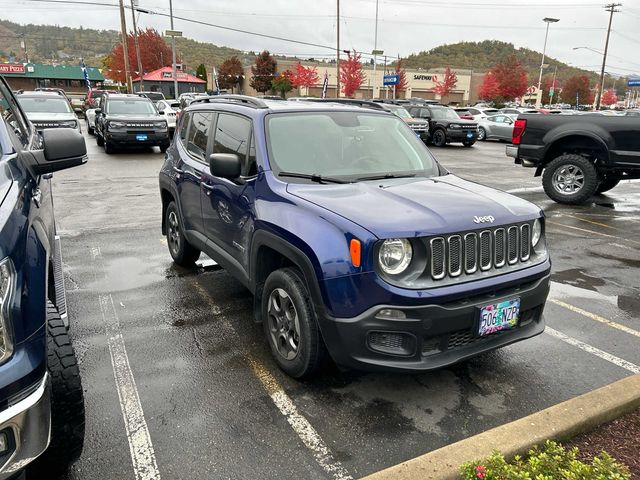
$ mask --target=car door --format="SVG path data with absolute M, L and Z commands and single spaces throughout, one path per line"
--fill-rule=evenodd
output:
M 247 271 L 251 237 L 254 226 L 254 214 L 255 186 L 257 174 L 255 147 L 252 136 L 252 122 L 250 118 L 232 113 L 218 113 L 214 131 L 212 153 L 229 153 L 238 155 L 242 163 L 241 178 L 236 181 L 213 176 L 208 167 L 204 170 L 202 186 L 202 211 L 204 228 L 212 249 L 225 257 L 237 268 Z
M 493 133 L 496 137 L 500 139 L 504 139 L 507 135 L 506 130 L 507 125 L 505 123 L 506 115 L 496 115 L 492 117 L 493 121 L 492 124 L 492 129 Z
M 213 111 L 195 111 L 187 113 L 181 127 L 180 137 L 176 145 L 179 155 L 179 160 L 173 165 L 178 178 L 176 184 L 179 197 L 183 223 L 187 236 L 198 237 L 203 243 L 205 239 L 205 232 L 202 221 L 202 213 L 200 195 L 202 175 L 206 168 L 210 151 L 210 139 L 214 116 Z

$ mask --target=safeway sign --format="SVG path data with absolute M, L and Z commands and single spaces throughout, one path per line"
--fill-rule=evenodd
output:
M 22 64 L 0 64 L 0 74 L 24 74 L 25 72 L 25 66 Z

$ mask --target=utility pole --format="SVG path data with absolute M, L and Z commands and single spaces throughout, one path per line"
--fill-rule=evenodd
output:
M 612 3 L 605 6 L 606 11 L 610 12 L 610 16 L 606 38 L 601 71 L 599 89 L 595 109 L 598 110 L 600 109 L 601 102 L 604 89 L 604 77 L 605 73 L 606 61 L 607 54 L 610 36 L 611 27 L 612 23 L 613 13 L 621 11 L 615 8 L 623 5 L 620 3 Z
M 378 52 L 377 47 L 378 32 L 379 0 L 376 0 L 375 19 L 374 47 L 373 53 L 374 57 L 373 75 L 373 79 L 372 98 L 376 98 L 377 74 L 377 56 Z
M 336 98 L 340 97 L 341 82 L 340 81 L 340 0 L 337 0 L 337 11 L 336 15 L 337 23 L 336 21 L 337 31 L 337 44 L 336 48 L 337 60 L 336 66 L 337 80 L 337 85 Z
M 123 0 L 119 0 L 120 15 L 121 25 L 121 33 L 122 39 L 124 60 L 125 76 L 127 87 L 127 93 L 132 93 L 132 85 L 131 81 L 129 61 L 128 44 L 128 37 L 126 25 L 125 14 Z
M 176 60 L 176 53 L 175 36 L 172 35 L 172 67 L 174 86 L 174 99 L 178 99 L 179 94 L 178 87 L 177 75 Z M 172 32 L 174 29 L 174 25 L 172 5 L 172 0 L 169 0 L 170 10 L 170 25 Z
M 131 6 L 132 18 L 134 34 L 134 40 L 137 60 L 139 76 L 140 81 L 139 85 L 140 87 L 140 91 L 144 91 L 144 82 L 143 78 L 144 74 L 141 57 L 140 50 L 137 25 L 135 14 L 136 14 L 137 0 L 131 0 Z

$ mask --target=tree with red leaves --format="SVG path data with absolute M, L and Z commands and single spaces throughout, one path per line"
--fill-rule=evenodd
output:
M 160 34 L 155 29 L 147 28 L 147 30 L 138 30 L 138 38 L 140 49 L 143 74 L 166 66 L 166 62 L 172 58 L 172 52 L 170 47 L 166 43 Z M 126 79 L 124 64 L 124 56 L 122 43 L 117 43 L 105 60 L 105 65 L 108 71 L 107 76 L 113 80 L 124 83 Z M 134 37 L 133 33 L 129 33 L 127 37 L 129 57 L 129 63 L 132 70 L 131 74 L 134 79 L 138 77 L 137 66 L 137 60 Z
M 307 67 L 298 62 L 295 67 L 289 78 L 291 83 L 294 88 L 304 87 L 308 88 L 314 86 L 319 83 L 319 78 L 316 67 Z
M 241 62 L 237 56 L 232 56 L 223 62 L 218 69 L 218 82 L 221 89 L 232 89 L 241 83 L 244 75 L 244 70 Z
M 479 97 L 484 100 L 493 100 L 498 98 L 499 94 L 499 84 L 495 76 L 492 71 L 488 71 L 485 75 L 482 83 L 479 89 Z
M 348 53 L 347 60 L 341 62 L 340 67 L 340 81 L 342 85 L 342 91 L 346 97 L 352 97 L 359 88 L 363 85 L 365 77 L 362 64 L 361 63 L 361 55 L 356 53 L 352 57 L 351 53 Z
M 271 56 L 269 52 L 265 50 L 256 57 L 255 65 L 251 67 L 252 76 L 250 82 L 250 86 L 256 90 L 257 92 L 264 93 L 271 89 L 272 80 L 275 78 L 277 65 L 276 60 Z
M 439 82 L 436 82 L 436 85 L 433 90 L 442 97 L 447 96 L 455 87 L 457 83 L 457 76 L 448 65 L 445 70 L 443 81 Z
M 520 97 L 526 93 L 528 86 L 528 80 L 526 71 L 518 60 L 515 55 L 511 55 L 501 62 L 495 65 L 487 74 L 480 90 L 480 96 L 485 99 L 500 103 Z
M 618 101 L 617 96 L 614 90 L 612 89 L 607 89 L 602 96 L 601 104 L 609 106 L 614 104 Z
M 400 58 L 396 64 L 395 74 L 399 76 L 399 83 L 395 87 L 396 93 L 403 92 L 407 90 L 408 86 L 408 82 L 406 78 L 406 70 L 402 66 L 402 61 Z
M 579 104 L 590 104 L 594 101 L 590 87 L 590 81 L 589 77 L 585 75 L 579 76 L 576 75 L 567 79 L 564 83 L 562 94 L 563 101 L 565 101 L 575 105 L 577 100 Z

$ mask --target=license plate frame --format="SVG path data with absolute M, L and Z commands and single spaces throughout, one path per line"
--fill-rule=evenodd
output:
M 139 141 L 147 141 L 148 139 L 148 135 L 144 134 L 136 134 L 136 140 Z
M 520 296 L 495 303 L 485 305 L 478 307 L 477 324 L 475 331 L 478 337 L 484 337 L 499 332 L 516 328 L 519 326 L 521 301 Z

